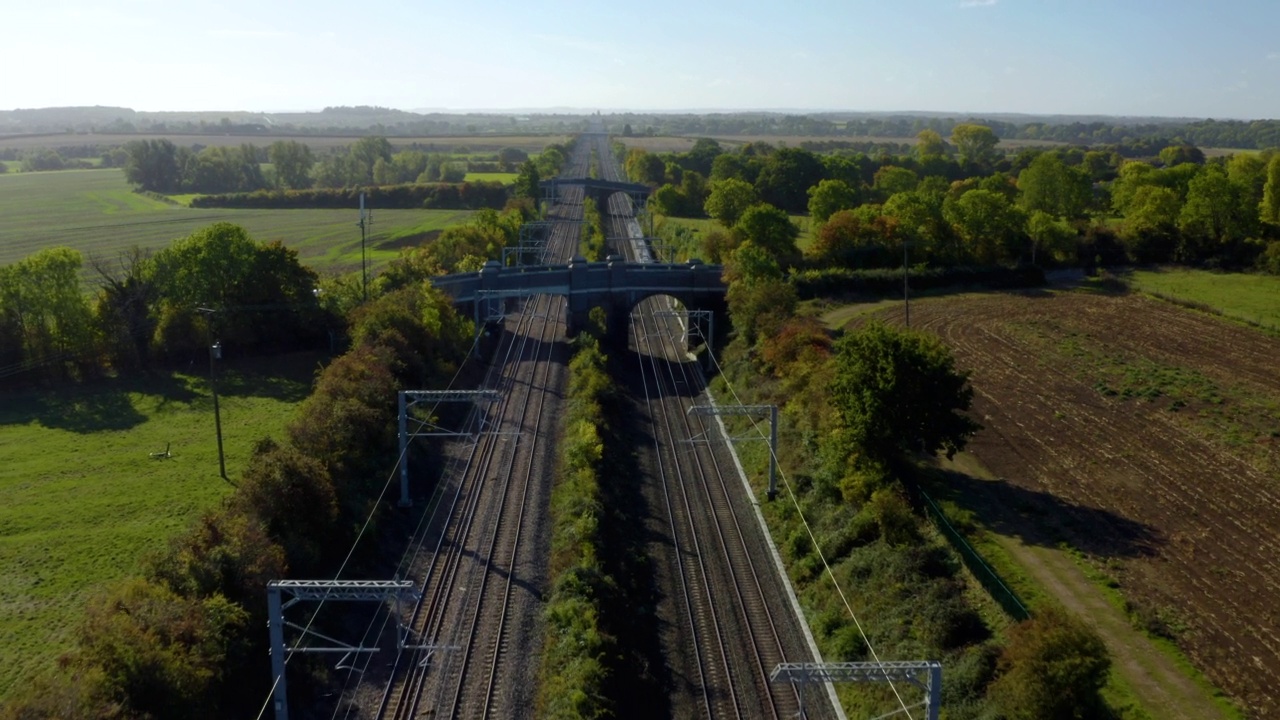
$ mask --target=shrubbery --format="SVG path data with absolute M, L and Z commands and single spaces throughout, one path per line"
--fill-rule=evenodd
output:
M 244 208 L 277 209 L 327 208 L 351 209 L 358 206 L 361 194 L 366 195 L 366 206 L 381 209 L 413 209 L 420 208 L 443 209 L 473 209 L 486 208 L 501 209 L 508 200 L 508 189 L 503 183 L 482 181 L 453 183 L 417 183 L 363 187 L 321 188 L 298 190 L 260 190 L 255 192 L 209 195 L 203 195 L 192 199 L 191 206 L 198 208 Z

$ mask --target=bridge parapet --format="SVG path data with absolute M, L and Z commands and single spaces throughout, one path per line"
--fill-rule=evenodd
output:
M 625 322 L 631 311 L 641 300 L 656 295 L 667 295 L 675 298 L 687 309 L 723 312 L 725 287 L 721 279 L 722 267 L 695 260 L 676 264 L 631 263 L 614 256 L 603 262 L 589 262 L 578 256 L 567 264 L 505 267 L 493 260 L 477 273 L 462 273 L 438 277 L 432 280 L 434 285 L 452 297 L 456 305 L 471 305 L 478 325 L 485 319 L 493 316 L 495 303 L 505 303 L 509 300 L 547 294 L 564 296 L 567 300 L 566 319 L 571 333 L 586 327 L 591 309 L 603 307 L 609 320 L 609 333 L 625 333 Z

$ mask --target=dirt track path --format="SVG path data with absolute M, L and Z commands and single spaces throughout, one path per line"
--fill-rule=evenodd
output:
M 991 532 L 991 537 L 1048 593 L 1074 614 L 1094 627 L 1103 638 L 1112 655 L 1113 668 L 1130 687 L 1142 706 L 1162 720 L 1224 720 L 1228 717 L 1216 703 L 1210 692 L 1192 680 L 1158 647 L 1143 633 L 1134 628 L 1126 615 L 1111 603 L 1068 553 L 1054 546 L 1022 540 L 1027 537 L 1042 537 L 1046 529 L 1039 513 L 1024 513 L 1001 502 L 996 495 L 979 491 L 969 495 L 983 513 L 998 513 L 1011 528 L 1031 523 L 1041 526 L 1036 528 L 1025 527 L 1014 535 Z M 986 474 L 971 456 L 961 455 L 953 469 L 974 474 Z M 975 483 L 977 488 L 999 482 L 987 480 Z

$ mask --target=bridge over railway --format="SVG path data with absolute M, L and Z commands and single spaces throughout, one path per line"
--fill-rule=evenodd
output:
M 432 284 L 451 296 L 456 305 L 469 306 L 478 324 L 504 316 L 509 301 L 541 295 L 566 296 L 566 321 L 571 334 L 587 326 L 591 311 L 598 307 L 604 310 L 607 320 L 606 330 L 609 337 L 625 344 L 630 314 L 637 304 L 649 297 L 666 295 L 676 299 L 688 310 L 706 310 L 722 316 L 725 311 L 725 286 L 721 279 L 722 266 L 694 260 L 679 264 L 632 263 L 615 254 L 603 262 L 590 262 L 577 256 L 566 265 L 529 265 L 505 267 L 492 260 L 479 272 L 447 275 L 432 279 Z
M 643 208 L 648 197 L 653 191 L 648 185 L 588 178 L 555 178 L 538 182 L 543 191 L 544 199 L 553 202 L 559 198 L 561 189 L 573 186 L 584 188 L 584 195 L 593 199 L 603 213 L 608 206 L 608 199 L 618 193 L 625 193 L 632 201 L 636 209 Z

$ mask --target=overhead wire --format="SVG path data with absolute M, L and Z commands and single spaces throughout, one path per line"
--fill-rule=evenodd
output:
M 811 546 L 817 554 L 827 575 L 830 579 L 855 626 L 877 665 L 883 664 L 870 639 L 827 560 L 815 535 L 801 507 L 773 446 L 769 444 L 770 457 L 778 470 L 778 474 L 809 538 Z M 736 390 L 730 382 L 718 360 L 708 344 L 708 354 L 715 366 L 719 375 L 737 404 L 743 404 Z M 900 709 L 893 713 L 905 713 L 909 719 L 913 720 L 913 716 L 893 681 L 889 680 L 889 685 L 900 705 Z M 748 417 L 752 427 L 768 445 L 768 435 L 761 429 L 759 421 L 753 417 Z
M 401 451 L 392 467 L 387 479 L 372 506 L 349 550 L 332 579 L 336 582 L 341 576 L 378 510 L 387 491 L 398 472 L 400 465 L 404 460 L 409 447 L 406 442 L 405 448 Z M 459 365 L 445 389 L 451 389 L 457 381 L 479 341 L 479 334 L 477 333 L 463 360 Z M 322 599 L 310 616 L 302 632 L 302 636 L 307 634 L 327 601 Z M 258 716 L 259 720 L 269 705 L 279 681 L 277 677 Z M 293 656 L 293 653 L 287 653 L 284 660 L 286 668 Z M 432 406 L 431 413 L 439 407 L 439 400 Z M 348 671 L 348 681 L 354 669 L 354 663 Z M 344 681 L 344 692 L 346 686 Z

